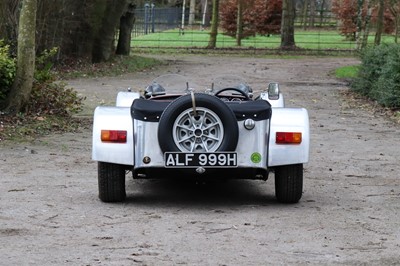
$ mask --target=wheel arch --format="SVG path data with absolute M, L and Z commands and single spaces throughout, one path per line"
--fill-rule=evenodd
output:
M 95 108 L 93 124 L 92 145 L 92 160 L 98 161 L 132 166 L 134 163 L 134 146 L 133 127 L 133 123 L 130 111 L 130 107 L 105 107 L 103 106 Z M 101 130 L 121 130 L 126 131 L 126 143 L 119 143 L 101 142 Z
M 268 167 L 305 163 L 307 163 L 309 159 L 310 136 L 309 119 L 307 110 L 303 108 L 272 108 L 272 114 L 270 122 L 269 147 L 268 148 Z M 276 132 L 300 132 L 302 135 L 302 140 L 300 144 L 276 144 Z

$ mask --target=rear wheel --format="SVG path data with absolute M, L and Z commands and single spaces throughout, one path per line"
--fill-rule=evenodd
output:
M 118 202 L 122 201 L 126 198 L 125 181 L 125 169 L 123 165 L 116 164 L 103 162 L 98 162 L 98 177 L 99 197 L 101 201 L 106 202 Z
M 293 165 L 289 165 L 281 166 L 275 168 L 275 188 L 276 196 L 278 201 L 284 203 L 297 203 L 302 196 L 303 182 L 303 164 L 297 164 Z

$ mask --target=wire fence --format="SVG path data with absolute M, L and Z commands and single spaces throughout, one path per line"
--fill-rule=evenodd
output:
M 133 38 L 141 36 L 153 33 L 160 32 L 176 28 L 180 22 L 180 19 L 182 15 L 182 9 L 177 7 L 171 8 L 156 8 L 152 3 L 151 5 L 147 4 L 145 8 L 137 9 L 135 11 L 135 22 L 132 34 Z
M 205 24 L 201 14 L 195 14 L 196 19 L 190 24 L 187 22 L 190 15 L 186 10 L 184 16 L 182 8 L 156 8 L 153 6 L 148 6 L 143 9 L 137 9 L 135 13 L 136 19 L 135 27 L 132 33 L 133 38 L 131 43 L 133 48 L 142 50 L 151 49 L 173 49 L 180 48 L 193 50 L 196 49 L 207 49 L 210 35 L 209 25 Z M 355 52 L 358 48 L 358 44 L 354 35 L 343 36 L 340 32 L 342 24 L 331 11 L 324 10 L 323 12 L 318 12 L 313 16 L 308 15 L 304 16 L 296 16 L 295 23 L 295 41 L 298 52 L 302 51 L 341 52 Z M 237 40 L 233 37 L 224 34 L 223 30 L 219 29 L 216 48 L 224 50 L 279 50 L 281 43 L 281 38 L 280 34 L 270 34 L 262 35 L 256 34 L 242 39 L 240 47 L 237 44 Z M 369 35 L 367 42 L 374 43 L 375 25 L 371 24 Z M 381 41 L 390 43 L 395 41 L 395 36 L 388 34 L 384 34 Z

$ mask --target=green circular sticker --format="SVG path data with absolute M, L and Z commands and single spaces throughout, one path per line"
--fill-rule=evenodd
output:
M 257 152 L 254 152 L 251 156 L 251 161 L 254 163 L 260 163 L 261 161 L 261 154 Z

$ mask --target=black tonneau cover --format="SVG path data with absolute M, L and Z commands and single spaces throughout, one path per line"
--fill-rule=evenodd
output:
M 234 113 L 238 121 L 241 121 L 250 118 L 256 121 L 270 119 L 272 112 L 271 105 L 267 101 L 263 100 L 257 100 L 253 101 L 241 101 L 225 102 L 231 109 Z M 154 122 L 158 122 L 162 114 L 165 109 L 172 101 L 165 101 L 146 99 L 141 98 L 134 101 L 131 107 L 131 112 L 134 119 L 145 121 Z

